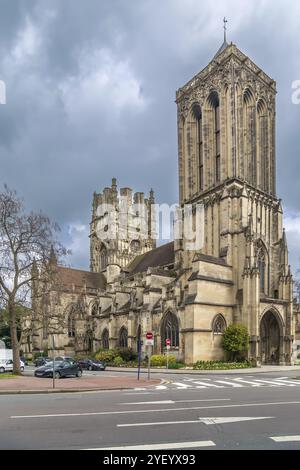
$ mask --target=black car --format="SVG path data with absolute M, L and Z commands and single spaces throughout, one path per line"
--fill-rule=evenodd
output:
M 51 361 L 52 361 L 52 359 L 48 357 L 39 357 L 35 359 L 34 362 L 35 367 L 39 367 L 45 365 Z
M 59 378 L 72 376 L 81 377 L 82 375 L 82 370 L 78 363 L 69 361 L 62 361 L 60 362 L 56 361 L 54 366 L 54 370 L 55 378 L 59 379 Z M 45 365 L 36 369 L 34 373 L 35 377 L 53 377 L 53 363 L 50 362 Z
M 106 365 L 102 362 L 98 360 L 94 359 L 80 359 L 82 360 L 78 360 L 78 363 L 82 369 L 85 369 L 90 371 L 95 370 L 103 370 L 103 372 L 106 368 Z

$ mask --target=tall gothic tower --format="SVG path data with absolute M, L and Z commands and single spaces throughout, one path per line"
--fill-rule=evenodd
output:
M 243 322 L 248 327 L 251 337 L 251 355 L 264 362 L 271 361 L 271 357 L 282 363 L 289 361 L 293 337 L 292 278 L 288 262 L 288 252 L 282 221 L 282 210 L 280 201 L 276 196 L 275 153 L 275 109 L 276 83 L 233 44 L 227 44 L 225 39 L 221 48 L 205 68 L 177 91 L 179 167 L 180 205 L 202 203 L 204 207 L 204 244 L 201 253 L 232 267 L 233 294 L 232 299 L 232 322 Z M 179 243 L 177 249 L 185 268 L 191 270 L 196 253 L 185 251 L 184 245 Z M 264 315 L 266 311 L 271 312 L 269 316 Z
M 94 193 L 93 199 L 92 220 L 90 226 L 90 268 L 92 272 L 104 272 L 107 277 L 107 281 L 110 282 L 116 278 L 120 273 L 122 268 L 124 268 L 137 256 L 155 248 L 156 244 L 155 230 L 154 195 L 153 189 L 149 192 L 149 198 L 145 198 L 142 192 L 133 193 L 131 188 L 121 188 L 118 193 L 116 179 L 113 177 L 111 187 L 104 188 L 102 193 Z

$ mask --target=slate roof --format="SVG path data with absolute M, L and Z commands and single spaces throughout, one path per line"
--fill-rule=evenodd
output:
M 174 242 L 171 242 L 160 246 L 148 252 L 138 256 L 127 266 L 127 270 L 132 274 L 148 271 L 146 270 L 150 267 L 160 267 L 174 264 L 175 257 L 174 254 Z
M 57 274 L 58 282 L 67 288 L 71 288 L 74 284 L 75 287 L 84 287 L 85 284 L 87 288 L 96 289 L 100 289 L 104 290 L 106 287 L 106 281 L 105 276 L 101 273 L 95 273 L 61 266 L 57 266 Z

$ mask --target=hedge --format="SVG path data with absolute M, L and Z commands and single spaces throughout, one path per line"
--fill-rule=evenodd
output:
M 196 370 L 216 370 L 237 369 L 248 368 L 253 367 L 253 366 L 250 361 L 246 360 L 248 361 L 239 362 L 235 362 L 213 361 L 198 361 L 193 365 L 193 369 Z

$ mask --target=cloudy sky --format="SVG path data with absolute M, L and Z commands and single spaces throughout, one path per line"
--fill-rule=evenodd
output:
M 112 175 L 117 177 L 119 186 L 131 186 L 137 191 L 155 190 L 158 202 L 174 203 L 178 200 L 177 183 L 177 148 L 175 91 L 205 66 L 222 43 L 222 18 L 228 16 L 228 38 L 277 81 L 277 157 L 278 195 L 283 199 L 291 260 L 294 270 L 300 265 L 300 106 L 292 103 L 292 82 L 300 79 L 300 0 L 229 0 L 225 1 L 179 0 L 0 0 L 0 77 L 7 85 L 7 104 L 0 106 L 0 138 L 1 184 L 5 182 L 23 195 L 29 208 L 41 209 L 60 224 L 62 240 L 74 252 L 68 263 L 81 268 L 89 268 L 88 224 L 90 219 L 92 193 L 110 184 Z

